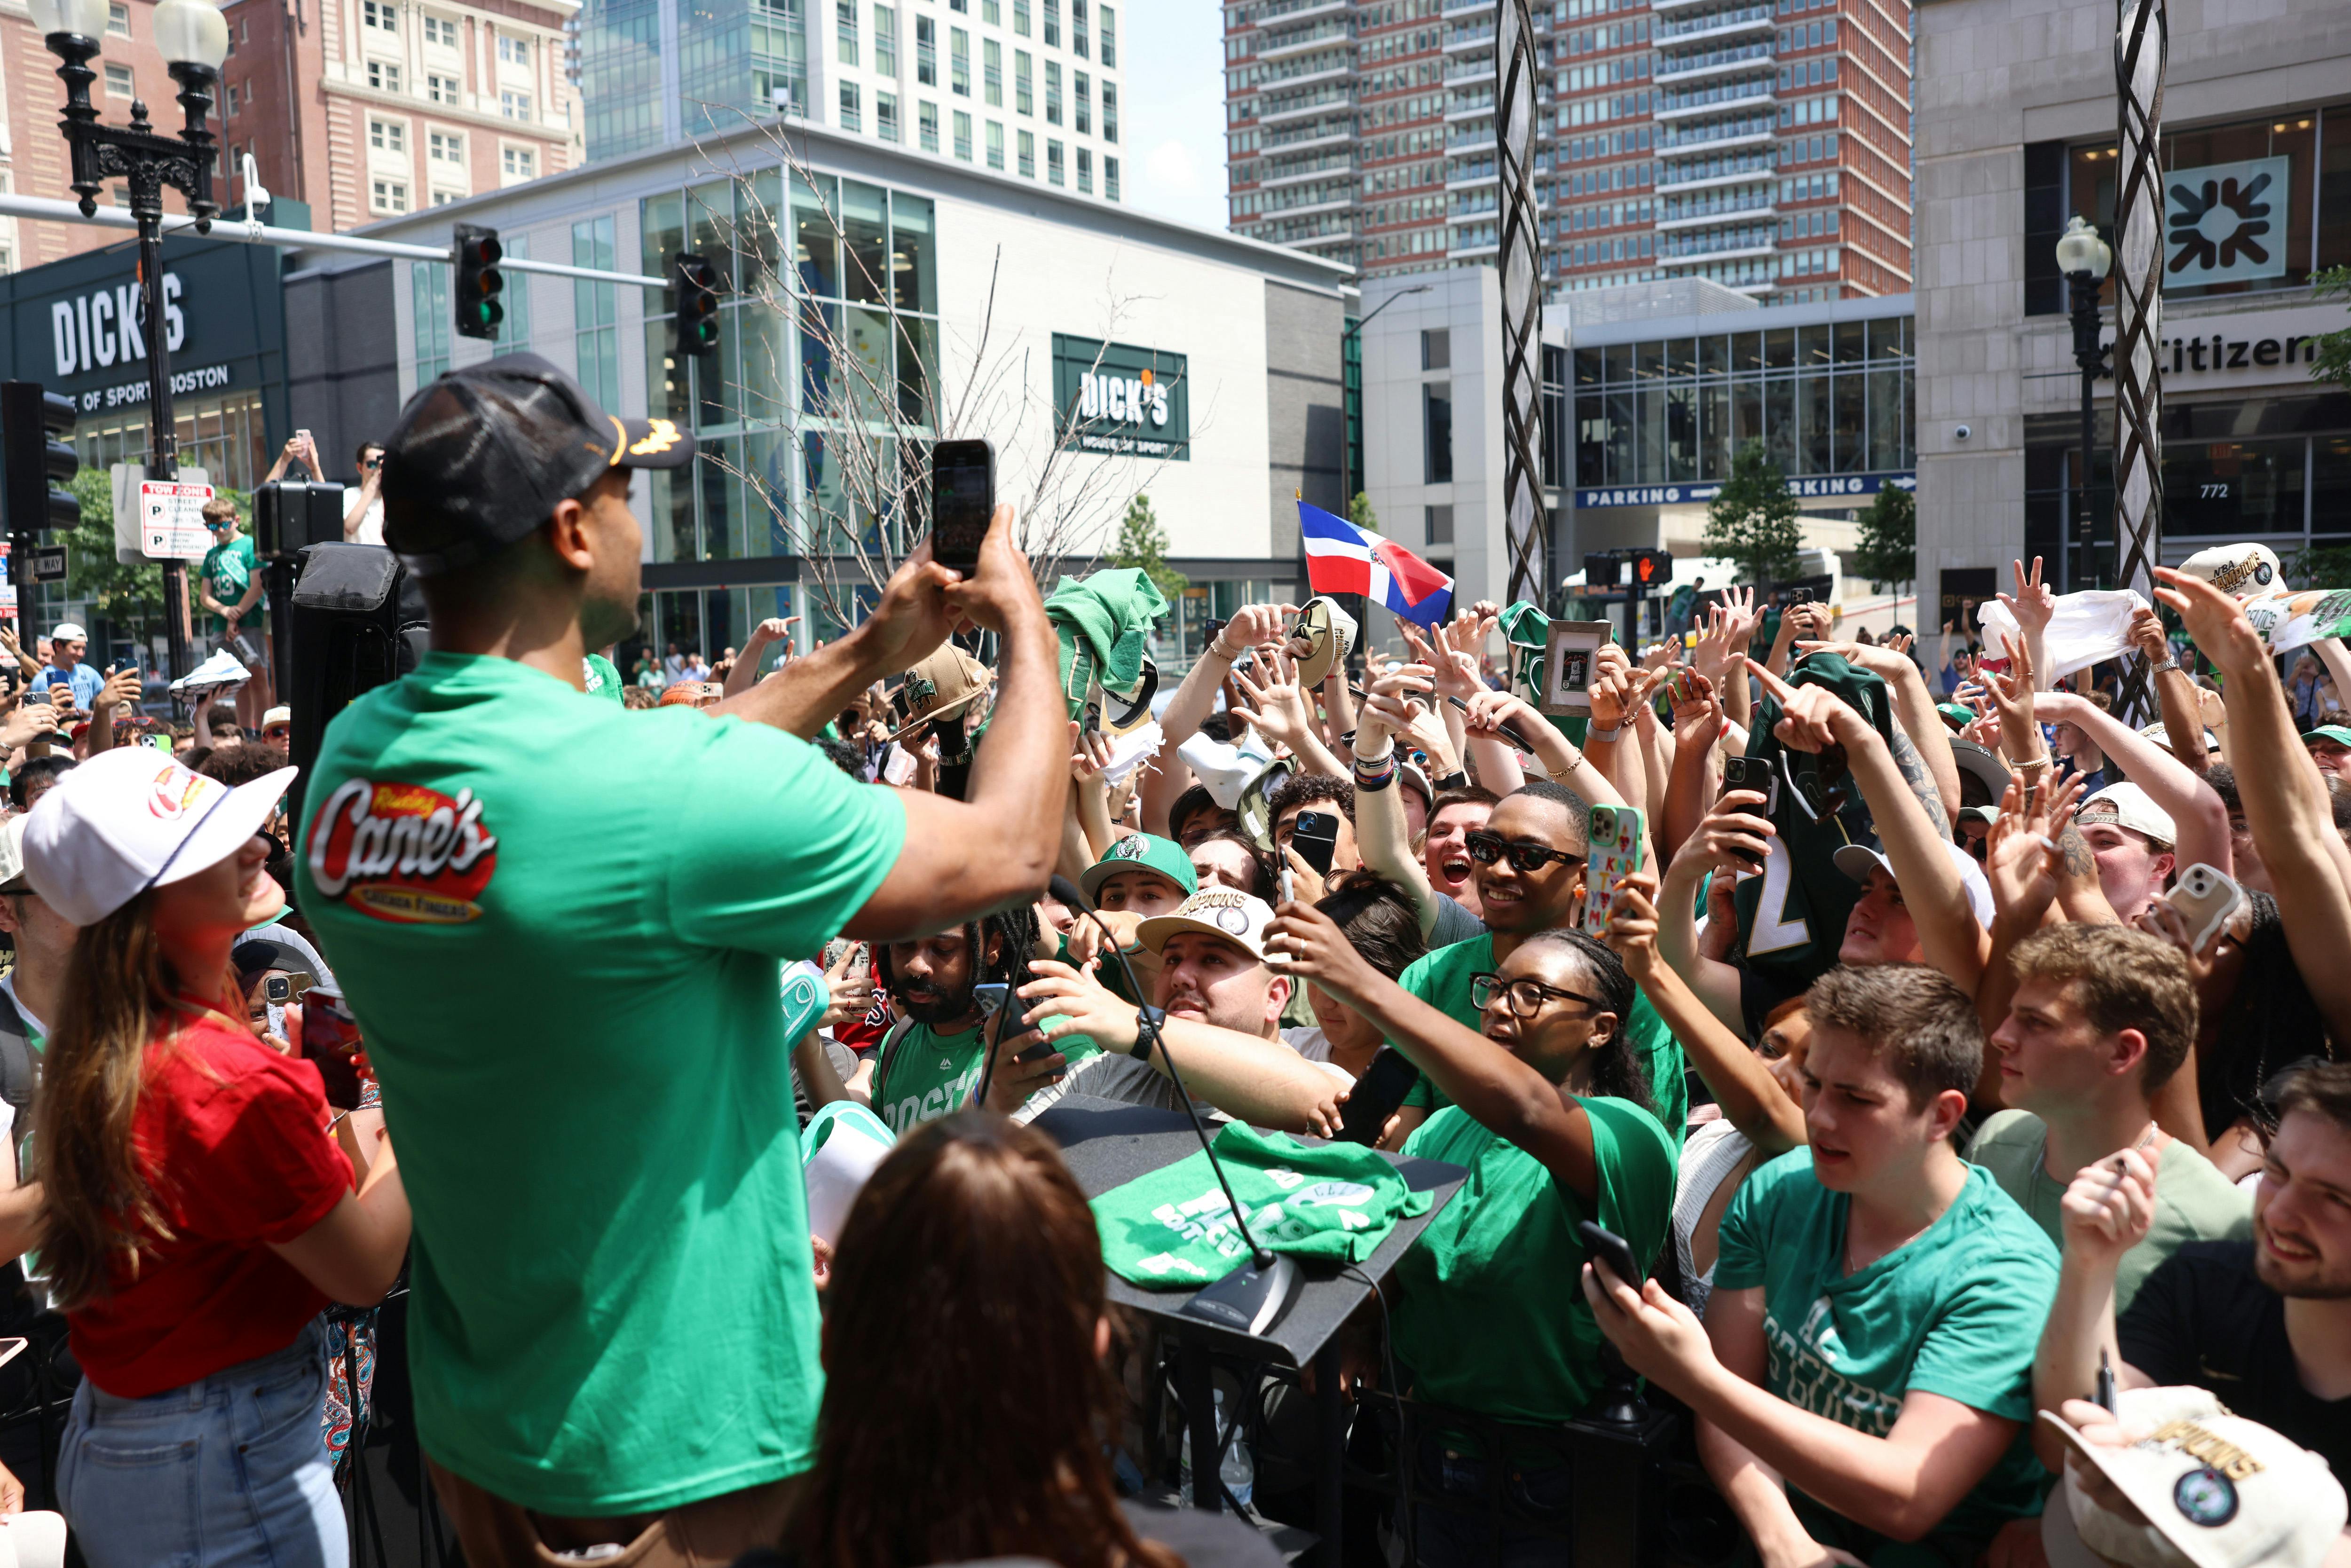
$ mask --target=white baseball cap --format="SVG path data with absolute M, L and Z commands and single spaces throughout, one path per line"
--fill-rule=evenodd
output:
M 29 883 L 25 880 L 24 843 L 27 815 L 20 812 L 0 823 L 0 894 L 30 891 Z
M 2163 722 L 2158 721 L 2140 727 L 2137 733 L 2166 752 L 2170 753 L 2173 749 L 2168 727 Z M 2208 728 L 2201 731 L 2207 753 L 2219 748 L 2220 743 L 2213 732 Z
M 2346 1525 L 2346 1495 L 2325 1459 L 2267 1427 L 2231 1414 L 2210 1392 L 2195 1386 L 2126 1390 L 2116 1401 L 2119 1424 L 2144 1435 L 2128 1446 L 2093 1444 L 2054 1413 L 2043 1411 L 2038 1418 L 2118 1490 L 2149 1522 L 2137 1525 L 2108 1511 L 2078 1490 L 2069 1465 L 2063 1502 L 2083 1546 L 2109 1563 L 2157 1568 L 2319 1568 Z
M 1993 920 L 1993 904 L 1983 869 L 1967 851 L 1952 841 L 1944 841 L 1944 848 L 1949 852 L 1959 873 L 1964 891 L 1979 925 L 1989 931 Z M 1882 852 L 1864 844 L 1847 843 L 1835 850 L 1833 859 L 1836 868 L 1856 883 L 1866 884 L 1872 866 L 1882 866 L 1889 875 L 1898 877 L 1892 863 Z
M 78 623 L 68 622 L 55 626 L 50 634 L 51 641 L 88 641 L 88 632 Z
M 2168 813 L 2154 803 L 2141 786 L 2125 780 L 2106 787 L 2087 797 L 2077 809 L 2074 819 L 2076 825 L 2109 823 L 2138 833 L 2167 847 L 2177 844 L 2176 824 Z
M 23 845 L 25 876 L 59 916 L 75 925 L 93 925 L 146 890 L 193 876 L 234 854 L 262 828 L 298 770 L 289 766 L 235 789 L 198 774 L 150 747 L 111 748 L 66 772 L 26 817 Z
M 1275 915 L 1264 901 L 1228 887 L 1211 886 L 1196 893 L 1174 912 L 1144 919 L 1136 928 L 1139 944 L 1156 955 L 1169 938 L 1185 930 L 1198 930 L 1230 940 L 1261 961 L 1265 960 L 1264 934 Z

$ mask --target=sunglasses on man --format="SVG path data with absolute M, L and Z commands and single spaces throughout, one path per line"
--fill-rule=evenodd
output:
M 1493 833 L 1479 829 L 1465 835 L 1466 847 L 1472 859 L 1480 864 L 1491 865 L 1507 856 L 1513 869 L 1523 874 L 1531 874 L 1553 861 L 1570 866 L 1585 863 L 1585 856 L 1552 850 L 1539 844 L 1506 841 Z

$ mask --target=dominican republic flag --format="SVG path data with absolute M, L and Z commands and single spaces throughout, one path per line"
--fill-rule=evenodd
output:
M 1449 615 L 1454 580 L 1398 545 L 1301 500 L 1299 509 L 1311 587 L 1317 593 L 1354 593 L 1380 603 L 1398 616 L 1432 630 Z

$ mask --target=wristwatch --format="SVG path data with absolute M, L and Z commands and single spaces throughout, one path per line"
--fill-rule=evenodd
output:
M 1624 726 L 1621 722 L 1617 727 L 1605 728 L 1588 727 L 1586 737 L 1587 743 L 1595 741 L 1607 742 L 1615 742 L 1621 735 Z
M 2179 670 L 2180 666 L 2176 656 L 2167 656 L 2162 662 L 2150 664 L 2148 672 L 2151 675 Z

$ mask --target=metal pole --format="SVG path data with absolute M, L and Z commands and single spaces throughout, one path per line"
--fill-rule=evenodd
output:
M 2161 133 L 2163 78 L 2168 49 L 2167 0 L 2120 0 L 2115 52 L 2119 118 L 2119 182 L 2116 212 L 2116 331 L 2114 371 L 2116 386 L 2116 520 L 2121 585 L 2152 597 L 2151 566 L 2159 559 L 2162 514 L 2160 322 L 2163 267 Z M 2122 695 L 2125 715 L 2142 721 L 2151 706 L 2144 661 L 2128 661 Z
M 2083 366 L 2080 399 L 2080 457 L 2081 468 L 2078 503 L 2075 507 L 2076 536 L 2085 539 L 2089 537 L 2095 453 L 2095 420 L 2094 399 L 2097 371 L 2095 365 Z M 2069 560 L 2064 572 L 2061 591 L 2072 592 Z M 2093 561 L 2088 574 L 2095 580 L 2096 574 Z M 2068 537 L 2069 555 L 2074 538 Z
M 168 336 L 163 297 L 160 209 L 151 213 L 143 202 L 140 209 L 139 268 L 144 308 L 150 391 L 151 438 L 148 469 L 149 478 L 167 482 L 176 480 L 176 430 L 171 397 Z M 163 562 L 163 592 L 171 679 L 177 681 L 190 673 L 191 632 L 186 599 L 186 564 L 173 558 Z
M 1504 466 L 1503 486 L 1507 544 L 1510 559 L 1507 598 L 1549 604 L 1549 528 L 1538 457 L 1540 439 L 1541 281 L 1539 228 L 1534 197 L 1533 136 L 1536 115 L 1536 44 L 1530 0 L 1501 0 L 1498 16 L 1496 120 L 1501 204 L 1499 264 L 1502 319 Z

